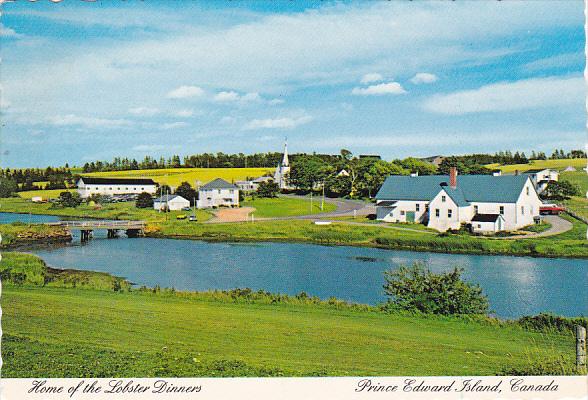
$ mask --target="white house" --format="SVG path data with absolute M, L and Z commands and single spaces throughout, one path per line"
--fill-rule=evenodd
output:
M 471 231 L 474 233 L 494 233 L 499 232 L 504 230 L 505 219 L 502 215 L 498 214 L 475 214 L 471 221 Z
M 557 170 L 547 169 L 529 169 L 523 173 L 530 176 L 536 188 L 538 193 L 542 193 L 546 188 L 549 182 L 558 181 L 559 177 L 559 173 Z
M 190 207 L 190 201 L 178 195 L 164 195 L 154 200 L 154 204 L 153 206 L 155 210 L 163 211 L 167 209 L 172 211 L 176 210 L 180 210 L 187 207 Z
M 269 182 L 274 181 L 274 178 L 266 176 L 262 176 L 248 181 L 235 181 L 235 185 L 239 188 L 239 190 L 246 192 L 251 191 L 256 191 L 258 188 L 260 183 L 265 182 Z
M 133 194 L 139 194 L 143 192 L 151 194 L 155 194 L 157 189 L 157 185 L 152 179 L 138 178 L 114 178 L 92 177 L 81 177 L 77 183 L 77 188 L 78 192 L 83 199 L 89 197 L 93 194 L 108 195 Z
M 495 225 L 502 230 L 516 230 L 534 223 L 534 217 L 539 216 L 539 209 L 542 204 L 531 178 L 527 175 L 465 175 L 458 178 L 456 169 L 451 169 L 450 175 L 406 176 L 394 175 L 388 177 L 376 195 L 376 211 L 378 220 L 390 222 L 407 222 L 422 223 L 431 228 L 441 231 L 460 228 L 463 224 L 467 225 L 471 224 L 475 216 L 481 214 L 500 215 L 504 221 Z M 489 224 L 481 224 L 480 230 L 489 229 Z
M 218 178 L 204 185 L 199 188 L 199 198 L 197 202 L 197 208 L 209 208 L 225 206 L 230 207 L 239 207 L 239 188 L 235 185 L 228 182 L 220 178 Z

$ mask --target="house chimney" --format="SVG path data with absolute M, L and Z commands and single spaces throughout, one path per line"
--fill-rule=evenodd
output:
M 450 186 L 453 190 L 454 189 L 457 187 L 457 168 L 455 167 L 451 167 L 450 170 Z

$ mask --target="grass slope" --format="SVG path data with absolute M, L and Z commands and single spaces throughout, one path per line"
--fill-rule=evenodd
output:
M 563 357 L 571 360 L 574 342 L 571 335 L 532 333 L 513 326 L 498 326 L 480 322 L 468 322 L 458 319 L 385 314 L 312 305 L 266 304 L 246 304 L 196 300 L 173 296 L 71 289 L 19 287 L 7 286 L 2 296 L 4 343 L 3 377 L 62 376 L 220 376 L 290 375 L 297 376 L 332 375 L 491 375 L 499 373 L 503 368 L 527 364 L 529 358 Z
M 336 205 L 326 202 L 324 204 L 323 210 L 320 209 L 320 199 L 315 198 L 312 204 L 312 209 L 309 199 L 303 199 L 283 197 L 277 198 L 259 198 L 246 200 L 240 204 L 244 207 L 252 207 L 256 208 L 254 215 L 259 218 L 284 217 L 301 215 L 318 214 L 322 212 L 331 212 L 336 210 Z
M 499 169 L 503 172 L 507 173 L 511 173 L 517 170 L 521 172 L 531 169 L 542 169 L 549 168 L 561 171 L 569 166 L 575 167 L 578 171 L 582 171 L 582 168 L 586 167 L 587 161 L 584 157 L 584 159 L 569 159 L 547 160 L 533 160 L 526 164 L 501 165 L 499 164 L 488 164 L 487 167 L 494 169 Z
M 233 182 L 237 180 L 244 180 L 248 177 L 257 177 L 265 175 L 267 173 L 273 173 L 273 168 L 171 168 L 167 169 L 156 169 L 106 172 L 101 172 L 82 174 L 84 176 L 107 177 L 143 177 L 150 178 L 160 184 L 166 184 L 176 187 L 183 182 L 187 182 L 195 187 L 195 182 L 200 181 L 200 184 L 204 184 L 216 178 L 221 178 L 229 182 Z

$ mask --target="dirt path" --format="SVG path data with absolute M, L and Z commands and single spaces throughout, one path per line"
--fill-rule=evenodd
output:
M 240 208 L 224 208 L 216 210 L 214 213 L 215 216 L 211 219 L 204 223 L 215 223 L 238 222 L 242 222 L 247 221 L 249 214 L 256 210 L 252 207 L 242 207 Z

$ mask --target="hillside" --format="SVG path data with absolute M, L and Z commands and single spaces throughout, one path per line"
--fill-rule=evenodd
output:
M 517 170 L 521 172 L 531 169 L 541 169 L 548 168 L 555 169 L 559 171 L 562 171 L 569 166 L 576 168 L 580 172 L 582 172 L 582 168 L 585 168 L 587 164 L 587 159 L 566 159 L 544 160 L 533 160 L 527 164 L 515 164 L 511 165 L 489 164 L 485 166 L 492 169 L 499 169 L 505 173 L 512 173 Z

